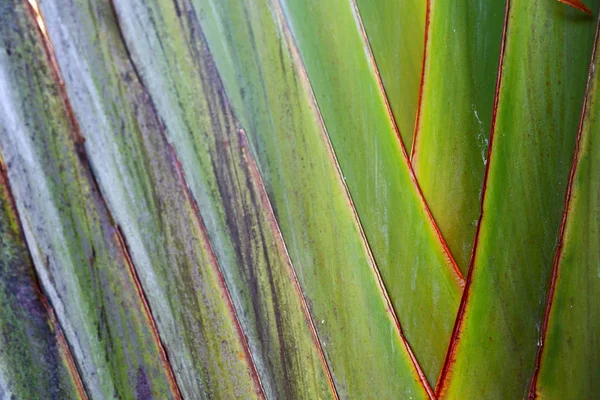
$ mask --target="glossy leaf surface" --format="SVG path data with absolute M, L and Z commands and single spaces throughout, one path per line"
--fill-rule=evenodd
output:
M 480 200 L 487 154 L 499 56 L 505 3 L 500 1 L 476 0 L 463 0 L 456 2 L 440 0 L 431 0 L 429 16 L 426 57 L 424 66 L 422 96 L 411 158 L 417 179 L 433 215 L 455 259 L 465 276 L 468 270 L 473 240 L 480 211 Z
M 493 126 L 489 164 L 474 261 L 467 283 L 465 299 L 462 304 L 453 342 L 438 389 L 444 398 L 520 398 L 526 396 L 534 365 L 544 305 L 557 238 L 586 80 L 586 72 L 592 50 L 594 23 L 593 19 L 577 10 L 557 2 L 510 0 L 501 69 L 501 76 Z

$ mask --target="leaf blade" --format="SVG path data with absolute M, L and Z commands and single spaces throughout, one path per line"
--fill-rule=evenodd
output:
M 319 345 L 312 331 L 312 322 L 305 311 L 302 295 L 296 286 L 292 268 L 257 175 L 253 174 L 244 136 L 230 107 L 206 44 L 202 28 L 194 18 L 183 18 L 176 7 L 191 17 L 192 5 L 188 2 L 172 5 L 162 2 L 146 4 L 142 3 L 127 5 L 134 8 L 144 6 L 143 13 L 123 11 L 121 4 L 115 4 L 132 58 L 166 128 L 165 132 L 175 151 L 187 183 L 198 205 L 198 209 L 207 225 L 207 232 L 229 288 L 243 329 L 248 339 L 251 354 L 267 397 L 298 398 L 336 398 Z M 156 51 L 138 38 L 156 34 L 163 47 Z M 138 14 L 137 20 L 130 18 L 132 14 Z M 155 24 L 159 20 L 165 24 Z
M 0 256 L 0 344 L 3 350 L 0 359 L 0 392 L 3 397 L 36 398 L 41 393 L 67 399 L 87 399 L 87 395 L 67 344 L 49 303 L 41 291 L 22 231 L 3 162 L 0 159 L 0 233 L 2 248 Z
M 396 1 L 382 0 L 376 1 L 356 0 L 367 34 L 369 43 L 372 50 L 393 115 L 407 153 L 411 149 L 420 93 L 420 87 L 422 64 L 424 53 L 424 47 L 426 12 L 427 1 Z
M 146 313 L 128 272 L 126 255 L 116 240 L 116 229 L 94 184 L 93 177 L 75 143 L 76 130 L 55 73 L 42 44 L 43 40 L 25 3 L 5 0 L 2 4 L 3 9 L 0 35 L 4 51 L 0 53 L 0 82 L 2 94 L 0 145 L 28 244 L 43 287 L 52 303 L 82 372 L 82 377 L 91 396 L 108 397 L 116 396 L 134 397 L 143 392 L 177 399 L 177 388 L 170 375 L 170 366 L 160 353 L 160 344 L 150 323 L 151 316 Z
M 352 1 L 306 2 L 291 0 L 281 2 L 305 65 L 325 124 L 368 241 L 405 334 L 430 382 L 435 382 L 440 369 L 452 328 L 453 316 L 458 308 L 460 294 L 462 290 L 462 278 L 438 233 L 420 193 L 388 107 L 364 32 L 356 4 Z
M 348 198 L 307 88 L 305 79 L 298 70 L 298 65 L 283 38 L 287 38 L 277 11 L 270 2 L 208 1 L 194 1 L 195 16 L 202 22 L 209 46 L 233 107 L 256 152 L 259 165 L 294 266 L 315 322 L 340 398 L 355 397 L 411 395 L 422 399 L 427 396 L 386 302 Z M 373 385 L 372 381 L 382 381 L 382 385 Z M 136 13 L 123 11 L 123 15 L 132 15 Z M 322 196 L 323 190 L 331 197 Z
M 488 1 L 452 3 L 432 0 L 430 4 L 426 57 L 423 71 L 422 95 L 416 127 L 411 160 L 416 176 L 425 198 L 442 233 L 463 274 L 467 275 L 473 241 L 480 210 L 480 198 L 488 149 L 487 145 L 491 122 L 503 20 L 504 4 L 500 1 Z
M 502 398 L 526 396 L 534 363 L 543 304 L 568 176 L 567 166 L 572 155 L 579 112 L 577 101 L 584 89 L 583 69 L 591 51 L 592 27 L 587 19 L 580 20 L 580 12 L 553 2 L 526 2 L 510 0 L 507 5 L 502 61 L 490 142 L 490 155 L 486 173 L 481 217 L 476 236 L 475 252 L 452 341 L 436 392 L 442 398 L 458 398 L 473 395 Z M 476 355 L 475 342 L 486 350 Z M 567 57 L 564 52 L 565 45 L 571 49 Z
M 599 211 L 597 199 L 598 143 L 596 136 L 598 132 L 598 77 L 595 72 L 598 66 L 598 32 L 597 28 L 593 55 L 573 164 L 570 176 L 558 245 L 554 261 L 552 280 L 547 299 L 545 316 L 540 337 L 540 344 L 529 398 L 556 398 L 570 396 L 580 398 L 593 397 L 598 390 L 598 366 L 600 362 L 595 352 L 590 350 L 598 347 L 594 334 L 598 319 L 598 309 L 589 299 L 597 298 L 598 290 L 598 259 L 597 242 L 598 232 L 594 220 Z

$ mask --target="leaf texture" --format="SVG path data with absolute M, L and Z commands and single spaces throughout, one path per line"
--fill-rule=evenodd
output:
M 256 364 L 261 384 L 267 396 L 286 398 L 330 398 L 335 396 L 321 350 L 309 318 L 282 240 L 257 174 L 253 174 L 247 156 L 245 139 L 238 134 L 238 126 L 224 96 L 220 81 L 213 67 L 200 30 L 189 30 L 175 24 L 170 34 L 179 40 L 180 53 L 165 61 L 188 67 L 173 84 L 169 93 L 172 97 L 153 97 L 159 117 L 165 121 L 165 134 L 171 140 L 187 182 L 199 206 L 198 210 L 207 224 L 207 232 L 230 291 L 244 331 L 248 337 L 251 355 Z M 107 193 L 115 191 L 115 180 L 124 173 L 116 168 L 122 163 L 115 163 L 113 175 L 100 179 Z M 90 142 L 90 152 L 101 153 L 103 145 L 112 141 L 107 139 L 94 145 Z M 195 97 L 182 108 L 178 96 L 188 96 L 192 89 Z M 219 374 L 207 374 L 207 378 L 220 382 L 224 371 Z M 137 214 L 133 206 L 122 218 L 126 220 Z M 149 181 L 168 182 L 168 178 L 157 178 L 148 177 L 140 182 Z M 172 196 L 172 190 L 167 187 L 162 192 L 162 200 Z M 206 397 L 230 397 L 208 390 Z M 126 176 L 122 186 L 125 194 L 131 185 L 125 179 L 133 180 Z M 168 153 L 170 148 L 163 143 L 155 146 Z M 124 208 L 119 199 L 114 199 L 115 208 Z M 164 265 L 164 260 L 154 259 L 155 266 Z M 98 157 L 96 165 L 106 165 L 105 161 Z M 189 31 L 192 35 L 190 42 L 184 42 Z M 169 43 L 169 35 L 164 35 L 161 40 Z M 164 4 L 165 9 L 175 10 L 172 5 Z M 132 229 L 130 236 L 134 237 L 140 233 Z M 184 130 L 178 125 L 182 120 L 186 125 Z M 148 161 L 156 162 L 157 157 L 151 157 Z M 64 65 L 68 68 L 69 62 L 66 58 Z M 194 328 L 188 333 L 193 337 Z M 85 116 L 85 107 L 80 115 Z M 179 122 L 173 119 L 182 116 Z M 197 392 L 191 389 L 190 396 Z M 156 165 L 157 170 L 165 169 Z M 157 210 L 154 215 L 163 213 Z
M 426 56 L 424 67 L 421 99 L 411 158 L 417 179 L 433 215 L 457 263 L 465 276 L 468 271 L 472 246 L 480 210 L 480 199 L 486 162 L 501 38 L 504 7 L 504 1 L 464 1 L 454 2 L 431 0 L 430 4 Z
M 87 396 L 71 353 L 51 306 L 41 290 L 24 238 L 8 182 L 4 165 L 0 161 L 0 348 L 2 352 L 0 359 L 0 398 L 42 399 L 86 399 Z
M 208 59 L 208 53 L 195 53 L 185 48 L 187 30 L 178 33 L 178 25 L 184 23 L 191 32 L 202 28 L 234 111 L 254 148 L 278 220 L 326 357 L 338 395 L 342 398 L 410 396 L 424 399 L 427 394 L 386 298 L 366 247 L 318 116 L 315 112 L 306 82 L 290 49 L 277 5 L 264 1 L 212 1 L 195 1 L 175 9 L 161 2 L 115 3 L 134 59 L 167 125 L 176 126 L 185 114 L 195 116 L 198 109 L 191 104 L 180 110 L 167 107 L 166 99 L 173 87 L 182 99 L 193 100 L 196 96 L 192 80 L 170 76 L 169 60 L 177 60 L 178 70 L 185 72 L 188 65 Z M 181 146 L 179 151 L 184 169 L 192 171 L 186 164 L 190 146 Z
M 43 0 L 40 6 L 73 109 L 85 140 L 85 147 L 99 184 L 116 221 L 121 227 L 165 345 L 172 358 L 176 377 L 185 398 L 249 398 L 261 396 L 261 389 L 226 287 L 194 201 L 190 195 L 171 145 L 167 142 L 162 124 L 130 61 L 109 1 Z
M 398 1 L 394 0 L 356 0 L 364 25 L 373 54 L 393 115 L 407 152 L 411 150 L 415 123 L 419 101 L 422 66 L 424 53 L 425 32 L 427 1 L 421 0 Z
M 600 146 L 598 135 L 600 131 L 600 103 L 598 97 L 598 35 L 596 41 L 578 140 L 568 188 L 562 227 L 555 259 L 552 279 L 546 307 L 546 318 L 542 327 L 538 362 L 532 383 L 530 398 L 556 399 L 563 398 L 594 398 L 600 389 L 600 358 L 597 350 L 600 346 L 597 333 L 600 319 L 600 311 L 595 300 L 600 294 L 600 273 L 598 269 L 600 263 L 598 219 L 600 212 L 599 196 Z
M 481 216 L 476 237 L 475 252 L 452 342 L 437 390 L 441 398 L 519 398 L 527 396 L 542 321 L 544 300 L 550 276 L 578 123 L 585 86 L 585 74 L 592 48 L 594 23 L 589 16 L 557 2 L 510 0 L 507 4 L 503 49 L 493 121 Z
M 287 0 L 282 2 L 325 124 L 368 241 L 405 334 L 429 381 L 433 383 L 437 379 L 448 343 L 462 290 L 462 278 L 438 233 L 420 193 L 388 108 L 362 27 L 356 4 L 350 0 L 308 1 Z
M 44 50 L 41 36 L 26 3 L 4 0 L 1 4 L 0 38 L 2 49 L 0 53 L 0 146 L 21 218 L 26 239 L 42 286 L 53 306 L 80 369 L 84 385 L 92 398 L 135 398 L 142 397 L 179 398 L 178 390 L 154 328 L 152 320 L 136 287 L 133 267 L 119 239 L 119 232 L 112 220 L 98 191 L 77 139 L 77 129 L 71 118 L 55 74 Z

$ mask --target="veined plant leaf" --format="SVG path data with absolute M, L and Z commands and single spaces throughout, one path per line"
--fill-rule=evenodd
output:
M 42 286 L 52 304 L 81 372 L 84 384 L 91 397 L 129 399 L 142 397 L 181 398 L 150 316 L 136 283 L 135 271 L 122 244 L 118 228 L 113 222 L 98 191 L 80 146 L 76 141 L 80 139 L 61 92 L 57 76 L 45 53 L 41 36 L 26 2 L 9 0 L 0 2 L 0 102 L 0 146 L 28 245 Z
M 592 18 L 575 9 L 554 1 L 508 0 L 507 14 L 499 80 L 492 126 L 489 160 L 483 197 L 482 214 L 476 236 L 475 252 L 452 342 L 437 390 L 443 398 L 520 398 L 527 395 L 542 321 L 545 295 L 548 285 L 560 222 L 585 85 L 586 70 L 592 50 L 594 24 Z M 599 1 L 589 2 L 596 9 Z
M 217 76 L 207 54 L 207 58 L 190 59 L 188 81 L 191 89 L 195 90 L 197 100 L 186 109 L 194 130 L 172 133 L 167 122 L 167 132 L 174 141 L 175 150 L 184 154 L 183 168 L 194 193 L 209 196 L 202 199 L 207 206 L 200 205 L 200 213 L 218 225 L 209 231 L 218 253 L 228 252 L 232 259 L 221 258 L 221 266 L 229 276 L 228 285 L 238 298 L 237 309 L 242 315 L 242 325 L 250 337 L 250 347 L 253 358 L 257 362 L 261 383 L 268 395 L 295 398 L 325 398 L 334 396 L 322 354 L 311 325 L 287 255 L 260 183 L 252 173 L 244 156 L 245 148 L 244 140 L 238 136 L 237 124 L 228 108 Z M 189 48 L 193 55 L 207 53 L 201 32 L 192 38 L 196 44 Z M 107 190 L 111 190 L 111 179 L 105 179 Z M 159 103 L 159 111 L 166 112 L 164 103 Z M 206 170 L 194 169 L 203 163 Z M 175 100 L 171 106 L 178 107 L 180 103 Z
M 164 130 L 145 89 L 139 80 L 122 41 L 110 1 L 43 0 L 40 6 L 73 109 L 85 140 L 85 148 L 98 178 L 98 182 L 117 223 L 121 226 L 167 351 L 171 354 L 172 364 L 183 395 L 188 398 L 256 398 L 261 396 L 261 390 L 227 290 L 197 209 L 179 169 L 179 162 L 165 136 Z M 310 339 L 310 334 L 299 326 L 297 336 L 289 335 L 308 356 L 311 348 L 302 347 L 302 332 Z M 302 326 L 303 316 L 299 307 L 298 314 Z
M 427 0 L 356 0 L 374 57 L 390 106 L 404 145 L 407 152 L 411 149 L 419 100 L 423 58 L 424 54 L 425 31 Z
M 439 373 L 450 337 L 462 290 L 462 278 L 438 233 L 420 193 L 388 107 L 362 27 L 357 7 L 353 0 L 309 1 L 286 0 L 282 3 L 304 63 L 328 132 L 368 241 L 405 334 L 429 381 L 435 382 Z
M 430 0 L 426 56 L 424 67 L 421 99 L 411 158 L 417 179 L 433 215 L 457 263 L 465 276 L 468 271 L 473 240 L 480 211 L 480 199 L 487 154 L 502 30 L 504 1 L 464 0 L 456 2 L 440 0 Z
M 173 142 L 174 150 L 181 156 L 183 172 L 199 205 L 199 213 L 213 224 L 207 230 L 223 270 L 237 310 L 241 316 L 241 324 L 249 338 L 250 352 L 257 365 L 261 383 L 267 396 L 286 398 L 331 398 L 335 396 L 324 360 L 295 277 L 261 183 L 248 163 L 245 139 L 239 136 L 238 127 L 224 96 L 220 81 L 210 60 L 201 31 L 189 31 L 174 23 L 171 35 L 182 42 L 169 41 L 170 36 L 165 35 L 159 40 L 180 45 L 184 56 L 188 50 L 188 58 L 174 56 L 164 60 L 172 64 L 174 72 L 178 67 L 187 68 L 179 80 L 171 82 L 171 96 L 161 100 L 154 96 L 158 113 L 166 124 L 166 133 Z M 109 199 L 121 172 L 117 167 L 123 163 L 116 163 L 108 176 L 99 176 Z M 121 210 L 114 212 L 125 220 L 135 217 L 136 207 L 130 206 L 127 214 L 120 214 L 124 206 L 117 198 L 113 204 Z M 188 102 L 186 108 L 181 109 L 177 96 L 187 94 L 184 89 L 194 90 L 195 100 Z M 101 153 L 104 145 L 118 141 L 114 138 L 90 144 L 90 152 Z M 246 397 L 239 394 L 228 396 L 213 392 L 209 386 L 204 394 L 208 397 Z M 140 62 L 143 72 L 145 63 L 152 60 L 153 53 L 140 54 Z M 131 191 L 132 183 L 121 182 L 123 192 Z M 64 59 L 64 65 L 67 70 L 76 60 Z M 161 198 L 173 197 L 172 190 L 166 189 Z M 162 143 L 155 146 L 157 150 L 161 148 L 168 152 L 169 147 Z M 105 165 L 106 161 L 97 157 L 97 166 Z M 185 130 L 177 130 L 181 121 L 187 125 Z M 163 4 L 165 8 L 175 13 L 173 5 Z M 78 93 L 76 78 L 73 82 L 73 93 Z M 141 225 L 129 232 L 134 238 Z M 206 379 L 222 376 L 208 372 Z M 153 263 L 159 266 L 165 262 L 156 258 Z M 81 116 L 85 118 L 85 107 L 81 107 Z M 55 21 L 57 28 L 65 24 Z M 88 120 L 90 128 L 97 124 Z M 198 390 L 189 390 L 190 397 Z M 77 73 L 85 72 L 87 68 L 81 68 Z M 91 59 L 81 55 L 80 60 Z M 191 329 L 189 334 L 193 335 L 196 329 Z M 95 81 L 104 82 L 101 76 Z M 115 150 L 112 157 L 120 152 Z M 157 236 L 150 234 L 147 239 Z M 198 358 L 192 353 L 191 359 Z
M 423 398 L 428 396 L 398 327 L 394 313 L 383 291 L 332 154 L 298 61 L 290 51 L 278 9 L 267 1 L 207 1 L 202 0 L 173 7 L 161 1 L 115 2 L 134 59 L 168 126 L 180 123 L 185 115 L 196 116 L 198 108 L 192 104 L 196 96 L 195 75 L 187 75 L 193 64 L 206 62 L 213 55 L 234 110 L 258 154 L 259 164 L 273 200 L 274 209 L 311 313 L 331 371 L 336 390 L 341 398 L 389 397 L 400 396 Z M 186 48 L 186 44 L 192 41 L 186 32 L 199 32 L 201 28 L 206 35 L 211 54 Z M 194 168 L 185 166 L 194 153 L 182 144 L 180 152 L 183 166 L 190 172 Z M 180 109 L 169 106 L 166 100 L 168 96 L 186 99 Z
M 71 353 L 61 329 L 56 320 L 55 314 L 41 290 L 24 238 L 8 182 L 4 165 L 0 160 L 0 346 L 2 352 L 0 359 L 0 398 L 36 399 L 41 397 L 53 399 L 88 399 Z
M 599 219 L 600 213 L 600 157 L 600 105 L 598 88 L 599 78 L 597 72 L 600 62 L 598 55 L 598 30 L 582 117 L 569 184 L 563 219 L 546 308 L 546 314 L 538 354 L 538 362 L 532 383 L 530 398 L 538 397 L 546 399 L 583 398 L 594 398 L 600 390 L 600 355 L 597 350 L 600 346 L 598 334 L 600 321 L 600 311 L 597 301 L 600 291 L 600 253 L 597 246 L 600 241 Z

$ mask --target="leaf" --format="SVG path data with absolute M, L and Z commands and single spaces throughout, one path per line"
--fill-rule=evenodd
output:
M 373 54 L 393 115 L 407 152 L 411 149 L 419 100 L 421 75 L 424 51 L 426 12 L 428 1 L 420 0 L 397 1 L 393 0 L 356 0 L 364 25 Z
M 415 173 L 434 218 L 463 274 L 467 275 L 473 241 L 480 210 L 480 199 L 487 154 L 502 28 L 504 1 L 464 1 L 454 2 L 432 0 L 430 4 L 427 47 L 422 86 L 422 94 L 411 158 Z
M 482 215 L 476 236 L 475 253 L 451 345 L 437 391 L 441 398 L 520 398 L 526 396 L 534 365 L 545 296 L 548 285 L 577 129 L 578 119 L 585 86 L 585 71 L 591 52 L 593 36 L 593 23 L 589 17 L 556 2 L 511 0 L 507 5 L 507 16 L 499 82 L 493 119 L 490 154 L 484 189 Z
M 438 233 L 419 191 L 387 105 L 362 29 L 355 4 L 350 0 L 313 1 L 288 0 L 283 2 L 286 15 L 306 68 L 318 105 L 365 233 L 406 337 L 430 382 L 435 382 L 439 373 L 450 336 L 462 288 L 462 279 Z
M 244 139 L 239 137 L 236 122 L 224 96 L 219 77 L 215 72 L 200 29 L 193 31 L 172 24 L 160 40 L 179 46 L 180 52 L 163 59 L 166 63 L 177 62 L 187 68 L 181 79 L 170 83 L 168 95 L 151 98 L 157 105 L 158 116 L 166 122 L 166 133 L 181 161 L 181 168 L 195 198 L 199 203 L 198 210 L 207 224 L 207 231 L 224 274 L 243 328 L 249 340 L 250 352 L 256 364 L 261 383 L 267 396 L 286 398 L 330 398 L 334 396 L 322 354 L 291 266 L 260 182 L 254 174 L 246 157 Z M 115 166 L 112 175 L 103 180 L 106 191 L 114 191 L 114 182 L 121 173 Z M 177 100 L 178 95 L 187 96 L 189 90 L 193 91 L 195 100 L 187 102 L 185 106 Z M 205 377 L 219 383 L 222 374 L 209 373 Z M 90 152 L 102 152 L 102 144 L 90 145 Z M 185 39 L 188 32 L 192 32 L 192 45 L 188 48 Z M 154 53 L 143 53 L 142 72 L 148 56 L 154 57 Z M 163 192 L 163 199 L 168 198 L 171 191 L 167 188 Z M 145 33 L 154 28 L 151 22 L 147 22 Z M 128 217 L 135 216 L 136 208 L 130 208 Z M 175 15 L 175 10 L 169 5 L 162 5 L 168 10 Z M 163 143 L 157 147 L 169 152 L 168 147 Z M 103 159 L 97 158 L 97 165 L 105 165 Z M 181 121 L 189 125 L 179 130 Z M 131 186 L 123 183 L 123 193 Z M 115 199 L 114 204 L 122 208 L 122 203 Z M 192 387 L 189 392 L 192 397 L 195 392 Z M 162 265 L 159 258 L 155 265 Z M 238 394 L 230 397 L 246 397 Z M 82 106 L 81 116 L 86 112 Z M 212 392 L 209 385 L 207 395 Z M 227 369 L 228 361 L 222 366 Z M 131 236 L 138 234 L 133 230 Z
M 131 398 L 142 397 L 179 398 L 178 389 L 172 377 L 172 372 L 154 328 L 152 319 L 136 286 L 135 272 L 119 239 L 119 232 L 106 208 L 76 139 L 77 132 L 64 101 L 58 81 L 42 46 L 42 39 L 25 2 L 3 0 L 0 4 L 0 89 L 0 145 L 27 242 L 42 286 L 52 304 L 79 367 L 85 386 L 92 398 Z
M 165 137 L 165 132 L 145 89 L 128 57 L 110 1 L 43 0 L 41 9 L 77 120 L 85 139 L 85 148 L 101 189 L 117 223 L 121 226 L 160 333 L 171 359 L 182 394 L 187 398 L 203 397 L 234 398 L 260 397 L 260 389 L 244 337 L 232 306 L 231 300 L 196 206 L 183 178 L 175 153 Z M 307 350 L 299 339 L 296 345 L 310 355 L 311 342 Z M 304 315 L 298 307 L 301 326 Z
M 189 65 L 210 58 L 206 52 L 194 53 L 185 47 L 187 30 L 177 31 L 179 24 L 189 24 L 189 31 L 203 30 L 234 111 L 254 148 L 284 238 L 326 356 L 337 392 L 341 398 L 412 396 L 422 398 L 427 396 L 384 293 L 365 244 L 325 135 L 313 106 L 306 82 L 288 46 L 277 8 L 266 1 L 206 1 L 202 0 L 175 9 L 160 2 L 115 3 L 132 54 L 167 125 L 175 126 L 199 113 L 193 102 L 181 109 L 169 108 L 165 101 L 174 86 L 179 97 L 193 101 L 196 97 L 195 79 L 185 77 Z M 186 171 L 201 170 L 185 166 L 190 146 L 182 146 L 178 150 Z M 169 60 L 176 62 L 177 68 L 169 67 Z M 178 11 L 187 18 L 178 19 Z
M 4 398 L 13 398 L 31 399 L 38 398 L 42 393 L 51 398 L 72 399 L 86 399 L 87 397 L 71 354 L 55 315 L 40 287 L 24 238 L 8 182 L 4 165 L 0 162 L 0 332 L 0 346 L 2 353 L 0 360 L 0 396 Z
M 530 397 L 555 398 L 593 398 L 600 390 L 600 356 L 596 350 L 599 346 L 597 335 L 600 318 L 599 309 L 595 300 L 600 295 L 599 272 L 598 268 L 600 264 L 598 218 L 600 214 L 599 193 L 600 150 L 598 141 L 600 109 L 597 68 L 600 62 L 598 58 L 598 32 L 596 40 L 582 117 L 569 184 L 557 250 L 555 257 L 551 283 L 546 306 L 546 314 L 542 329 L 536 369 L 532 382 Z

